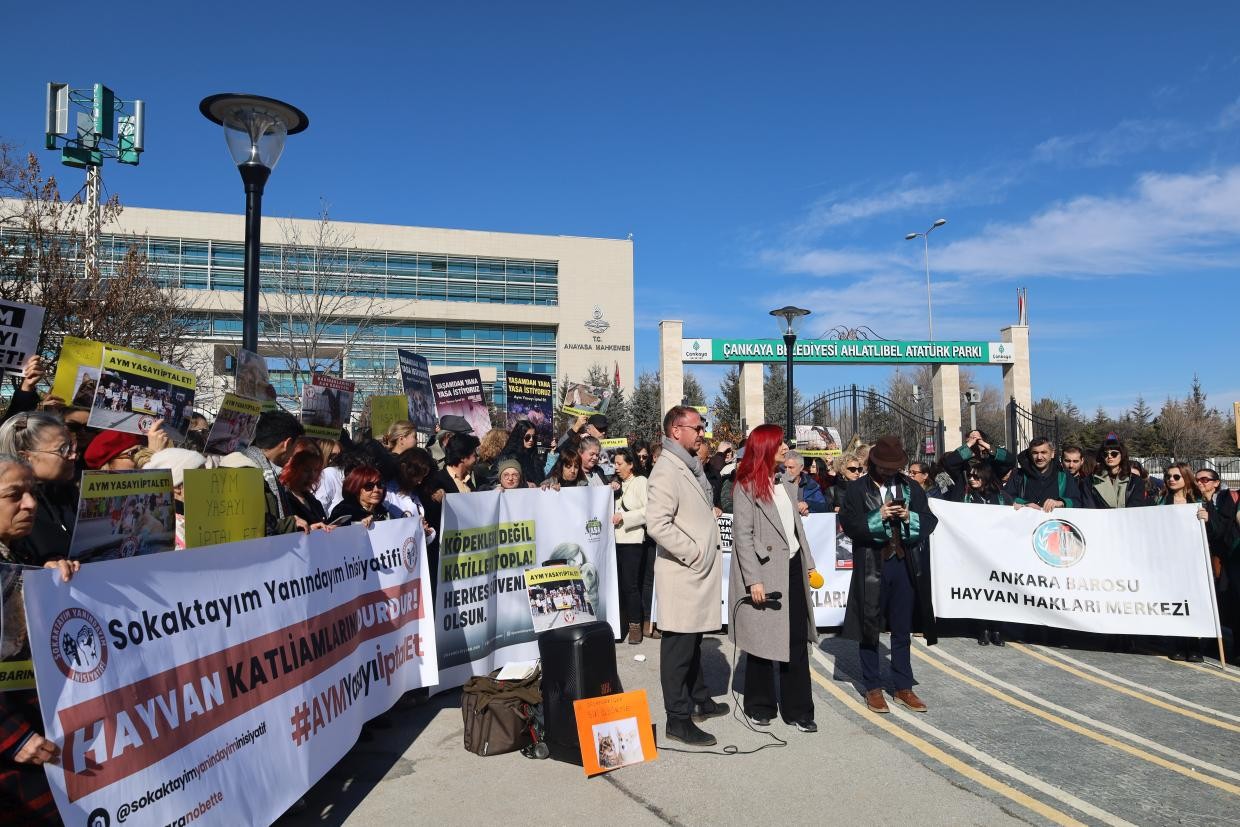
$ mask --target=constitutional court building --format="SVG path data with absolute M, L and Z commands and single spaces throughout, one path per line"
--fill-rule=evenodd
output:
M 602 365 L 610 378 L 618 367 L 624 387 L 634 379 L 633 249 L 631 240 L 523 234 L 291 219 L 263 219 L 261 349 L 286 407 L 296 407 L 295 390 L 285 363 L 290 353 L 304 363 L 312 359 L 358 383 L 359 399 L 372 393 L 400 393 L 397 348 L 411 349 L 427 358 L 434 373 L 477 367 L 494 403 L 503 407 L 506 371 L 532 372 L 582 382 L 592 364 Z M 241 338 L 244 231 L 243 216 L 127 207 L 116 222 L 105 227 L 101 243 L 101 270 L 137 242 L 161 279 L 178 287 L 196 322 L 201 343 L 200 401 L 207 409 L 231 384 L 232 355 Z M 308 353 L 307 332 L 316 334 Z

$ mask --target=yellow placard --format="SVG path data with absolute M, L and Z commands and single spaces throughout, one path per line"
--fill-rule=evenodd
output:
M 86 367 L 91 373 L 91 378 L 97 382 L 98 369 L 103 357 L 104 346 L 117 350 L 125 350 L 121 347 L 96 341 L 69 336 L 64 336 L 51 392 L 71 405 L 76 404 L 73 398 L 79 387 L 81 369 Z M 158 360 L 158 354 L 140 350 L 131 350 L 127 352 Z M 93 383 L 91 397 L 80 403 L 80 407 L 91 407 L 93 396 Z
M 266 503 L 262 473 L 256 468 L 189 469 L 185 473 L 184 488 L 185 538 L 187 548 L 192 548 L 264 537 Z
M 606 439 L 600 440 L 601 447 L 606 450 L 611 450 L 628 447 L 628 440 L 625 438 L 610 438 Z
M 196 385 L 196 375 L 159 361 L 158 357 L 148 358 L 126 351 L 114 349 L 108 345 L 103 348 L 102 370 L 119 371 L 157 381 L 164 382 L 193 390 Z
M 580 568 L 575 566 L 546 566 L 548 567 L 533 568 L 525 570 L 525 580 L 527 587 L 537 586 L 550 582 L 558 582 L 568 580 L 582 580 L 582 574 Z
M 408 405 L 408 397 L 403 394 L 395 395 L 382 395 L 370 397 L 370 417 L 372 434 L 376 438 L 386 433 L 390 426 L 395 422 L 409 420 Z

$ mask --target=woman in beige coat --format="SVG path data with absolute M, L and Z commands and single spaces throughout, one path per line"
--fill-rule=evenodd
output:
M 645 570 L 647 483 L 646 478 L 636 473 L 635 457 L 629 448 L 620 448 L 613 452 L 612 457 L 620 487 L 615 496 L 615 509 L 612 520 L 615 530 L 615 542 L 621 607 L 627 622 L 629 644 L 640 644 L 643 638 L 641 621 L 642 613 L 642 583 Z
M 781 427 L 768 424 L 756 428 L 747 441 L 744 457 L 737 471 L 734 490 L 733 545 L 729 587 L 729 637 L 747 654 L 744 684 L 745 714 L 752 725 L 767 726 L 776 713 L 775 666 L 778 662 L 779 680 L 778 710 L 785 722 L 803 732 L 817 732 L 810 682 L 808 644 L 817 640 L 808 580 L 815 565 L 797 507 L 796 483 L 776 484 L 774 479 L 787 451 Z M 769 596 L 778 593 L 778 601 Z

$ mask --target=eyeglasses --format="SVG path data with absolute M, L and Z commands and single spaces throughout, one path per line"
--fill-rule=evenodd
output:
M 54 450 L 38 449 L 32 449 L 29 453 L 37 453 L 56 454 L 63 458 L 67 459 L 78 454 L 78 449 L 74 443 L 70 442 L 65 444 Z
M 1120 450 L 1111 449 L 1104 452 L 1104 455 L 1109 458 L 1117 458 L 1123 455 Z
M 845 466 L 845 470 L 846 470 L 852 473 L 860 473 L 865 469 L 861 466 Z
M 366 491 L 370 491 L 380 487 L 380 483 L 376 482 L 368 482 L 361 485 L 361 490 Z
M 705 429 L 705 425 L 699 424 L 696 426 L 690 426 L 684 423 L 677 423 L 676 427 L 686 428 L 690 428 L 698 433 L 704 433 Z
M 1164 474 L 1164 479 L 1169 480 L 1173 480 L 1178 481 L 1184 478 L 1178 473 L 1174 474 L 1167 473 L 1169 474 Z

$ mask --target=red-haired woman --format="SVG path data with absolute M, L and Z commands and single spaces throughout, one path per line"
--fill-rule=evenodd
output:
M 281 493 L 284 498 L 285 513 L 296 516 L 312 529 L 323 528 L 327 520 L 326 510 L 314 493 L 319 483 L 324 464 L 322 451 L 318 440 L 301 436 L 294 444 L 291 455 L 284 465 L 279 478 L 283 487 Z
M 354 523 L 360 523 L 368 527 L 375 521 L 388 519 L 390 514 L 384 502 L 386 493 L 380 472 L 374 467 L 369 465 L 359 465 L 349 472 L 342 485 L 342 501 L 331 511 L 330 520 L 335 525 Z
M 733 492 L 733 546 L 729 590 L 729 636 L 747 655 L 744 685 L 744 711 L 751 725 L 767 726 L 776 713 L 775 662 L 779 669 L 778 710 L 785 722 L 803 732 L 817 732 L 810 684 L 808 644 L 817 639 L 807 580 L 815 565 L 797 507 L 797 483 L 775 484 L 775 478 L 787 452 L 780 426 L 765 424 L 753 430 L 746 444 L 744 455 L 737 470 Z M 778 592 L 782 600 L 770 600 L 767 595 Z

